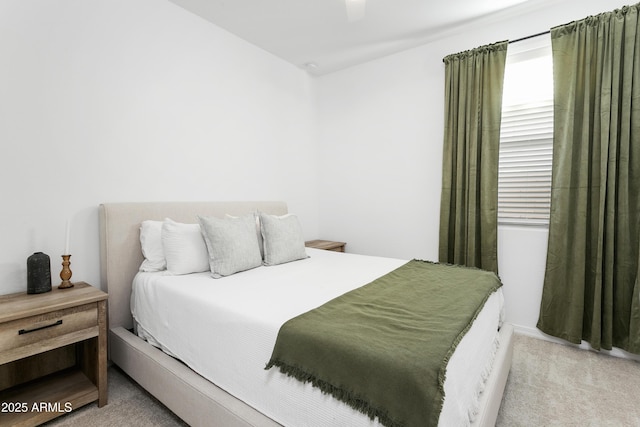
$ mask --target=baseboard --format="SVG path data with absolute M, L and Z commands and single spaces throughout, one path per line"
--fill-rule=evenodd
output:
M 633 360 L 640 362 L 640 355 L 637 355 L 630 353 L 618 348 L 614 348 L 611 350 L 594 350 L 590 345 L 590 344 L 584 341 L 578 345 L 544 333 L 536 328 L 513 324 L 515 334 L 522 335 L 555 343 L 572 347 L 583 350 L 592 351 L 609 356 Z

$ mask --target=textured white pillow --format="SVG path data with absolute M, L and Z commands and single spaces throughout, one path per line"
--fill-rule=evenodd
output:
M 140 240 L 142 252 L 145 259 L 143 261 L 140 267 L 140 271 L 147 272 L 154 272 L 166 270 L 166 260 L 164 254 L 161 237 L 162 233 L 162 227 L 163 221 L 146 220 L 141 223 L 140 230 Z
M 214 217 L 198 217 L 209 254 L 209 264 L 213 278 L 218 278 L 257 267 L 261 265 L 262 261 L 256 231 L 256 221 L 254 213 L 240 217 L 228 217 L 223 219 Z
M 264 258 L 263 245 L 263 240 L 260 228 L 259 215 L 258 211 L 253 213 L 253 214 L 255 221 L 257 240 L 258 238 L 258 244 L 260 251 L 261 256 L 262 260 Z M 225 217 L 228 218 L 237 218 L 239 217 L 231 215 L 226 213 Z
M 167 269 L 169 273 L 177 275 L 203 272 L 209 270 L 208 255 L 206 245 L 201 232 L 199 224 L 190 224 L 178 223 L 168 218 L 164 220 L 162 227 L 162 244 L 166 260 Z
M 264 243 L 264 265 L 275 265 L 306 258 L 308 257 L 306 253 L 304 240 L 300 223 L 296 215 L 290 214 L 281 216 L 277 216 L 260 213 L 260 225 Z

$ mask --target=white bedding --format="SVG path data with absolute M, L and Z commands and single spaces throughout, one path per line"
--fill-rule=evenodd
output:
M 316 307 L 346 292 L 368 283 L 408 261 L 333 252 L 308 248 L 310 258 L 276 266 L 261 267 L 220 279 L 214 279 L 207 273 L 171 276 L 160 273 L 139 273 L 135 278 L 131 300 L 132 313 L 140 336 L 178 358 L 198 373 L 284 426 L 337 426 L 372 427 L 378 423 L 313 387 L 286 376 L 276 369 L 264 370 L 265 364 L 269 360 L 280 326 L 289 319 Z M 445 385 L 446 395 L 439 426 L 468 426 L 477 407 L 478 397 L 490 368 L 498 343 L 497 332 L 501 319 L 503 301 L 501 289 L 491 297 L 450 360 Z

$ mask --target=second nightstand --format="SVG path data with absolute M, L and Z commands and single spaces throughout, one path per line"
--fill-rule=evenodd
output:
M 313 240 L 305 242 L 305 246 L 307 247 L 339 252 L 345 252 L 345 248 L 346 244 L 345 242 L 340 242 L 324 240 Z

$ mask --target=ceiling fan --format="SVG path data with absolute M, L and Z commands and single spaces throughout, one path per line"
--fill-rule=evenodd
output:
M 363 19 L 365 14 L 366 0 L 345 0 L 346 10 L 349 23 L 350 22 L 354 22 Z

